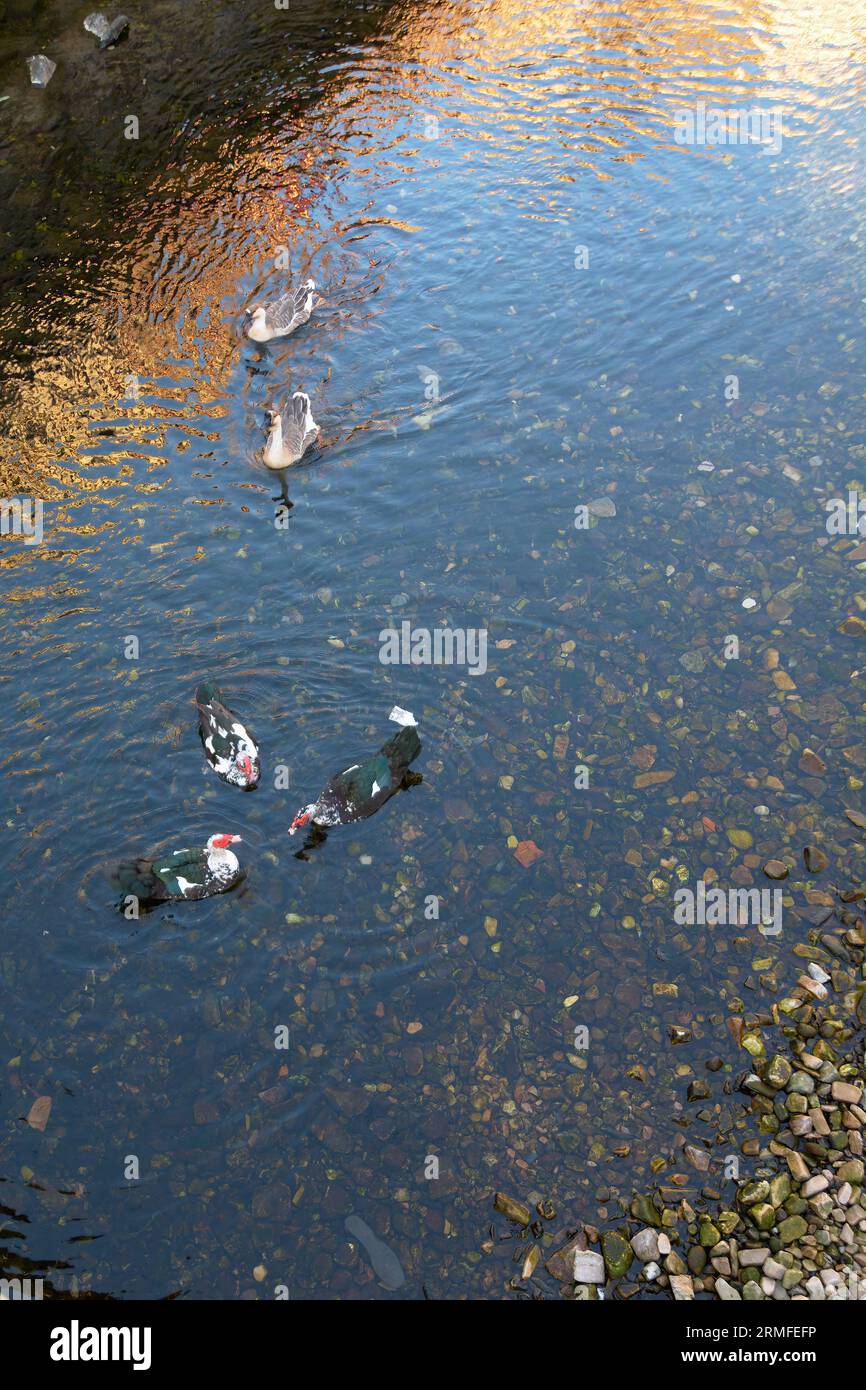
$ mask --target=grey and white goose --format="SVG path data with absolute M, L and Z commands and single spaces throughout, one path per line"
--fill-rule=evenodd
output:
M 319 438 L 319 428 L 312 416 L 310 398 L 306 393 L 298 391 L 293 394 L 289 408 L 285 414 L 271 409 L 266 412 L 268 434 L 263 453 L 263 461 L 268 468 L 275 471 L 284 470 L 299 462 L 309 447 Z
M 275 338 L 286 337 L 308 321 L 316 302 L 314 279 L 307 279 L 270 304 L 254 304 L 245 311 L 247 322 L 245 330 L 246 336 L 254 342 L 265 343 Z

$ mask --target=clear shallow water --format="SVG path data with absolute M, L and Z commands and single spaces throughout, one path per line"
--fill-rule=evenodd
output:
M 614 1196 L 650 1182 L 650 1160 L 718 1127 L 724 1077 L 742 1065 L 725 1024 L 738 999 L 760 1009 L 789 978 L 810 907 L 795 872 L 783 938 L 673 924 L 674 872 L 762 883 L 759 862 L 821 838 L 840 874 L 861 870 L 860 840 L 840 812 L 861 802 L 863 691 L 858 643 L 836 631 L 862 590 L 852 542 L 827 542 L 823 501 L 864 478 L 863 13 L 855 4 L 489 5 L 442 5 L 148 6 L 116 52 L 95 54 L 80 6 L 22 7 L 0 50 L 0 191 L 3 195 L 3 494 L 45 499 L 45 543 L 3 539 L 4 820 L 2 1171 L 7 1263 L 115 1296 L 316 1297 L 500 1296 L 513 1272 L 510 1243 L 486 1249 L 494 1189 L 551 1197 L 563 1223 L 615 1215 Z M 421 720 L 423 783 L 299 863 L 285 829 L 336 768 L 380 746 L 395 701 Z M 238 894 L 125 922 L 112 910 L 111 861 L 226 829 L 243 835 L 248 879 Z M 191 696 L 201 677 L 215 675 L 263 744 L 263 786 L 244 798 L 204 774 Z M 275 527 L 277 487 L 259 461 L 264 407 L 299 386 L 312 393 L 322 446 L 290 479 L 290 525 Z M 381 665 L 379 632 L 402 622 L 489 630 L 489 671 Z M 284 286 L 283 247 L 295 273 L 313 273 L 327 302 L 300 334 L 264 350 L 241 340 L 242 306 Z M 782 148 L 680 146 L 676 113 L 699 102 L 781 112 Z M 343 1229 L 353 1209 L 399 1253 L 408 1282 L 386 1295 Z M 684 1105 L 686 1080 L 713 1054 L 727 1062 L 702 1113 Z M 42 50 L 59 64 L 46 91 L 28 88 L 25 59 Z M 574 507 L 607 494 L 617 512 L 576 532 Z M 44 1135 L 23 1123 L 38 1094 L 54 1100 Z M 806 744 L 828 763 L 819 779 L 798 769 Z M 750 830 L 756 864 L 728 842 L 730 828 Z M 671 1053 L 668 1024 L 689 1025 L 695 1041 Z M 767 651 L 777 651 L 794 688 L 777 689 Z M 512 850 L 528 838 L 544 855 L 524 868 Z M 592 1030 L 586 1057 L 571 1051 L 576 1022 Z M 573 789 L 575 762 L 591 767 L 589 789 Z M 635 787 L 648 761 L 669 780 Z M 122 139 L 128 113 L 139 113 L 139 140 Z M 126 1156 L 139 1157 L 140 1181 L 124 1181 Z M 720 657 L 733 632 L 741 659 Z

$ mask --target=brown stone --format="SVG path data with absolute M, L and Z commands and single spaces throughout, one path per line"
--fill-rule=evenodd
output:
M 763 871 L 766 876 L 774 880 L 780 880 L 786 878 L 789 872 L 788 868 L 782 861 L 775 859 L 771 859 L 764 864 Z
M 829 861 L 826 854 L 819 848 L 815 846 L 809 845 L 804 848 L 803 853 L 804 861 L 806 869 L 811 873 L 819 873 L 826 869 Z
M 810 775 L 817 776 L 823 775 L 827 768 L 827 765 L 821 757 L 810 748 L 805 748 L 799 760 L 799 767 L 801 771 Z

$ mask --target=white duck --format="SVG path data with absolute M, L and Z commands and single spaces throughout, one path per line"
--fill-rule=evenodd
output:
M 308 279 L 268 305 L 256 304 L 245 310 L 247 321 L 246 336 L 253 341 L 263 343 L 279 337 L 286 337 L 309 320 L 316 301 L 314 292 L 316 287 L 313 279 Z
M 285 420 L 281 412 L 270 410 L 266 412 L 269 433 L 263 451 L 263 461 L 268 468 L 277 471 L 284 470 L 299 462 L 308 448 L 318 439 L 319 427 L 312 417 L 310 399 L 306 393 L 298 391 L 293 394 L 290 408 Z

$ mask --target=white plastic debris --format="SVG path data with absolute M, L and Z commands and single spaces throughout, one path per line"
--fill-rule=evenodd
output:
M 703 460 L 698 466 L 698 471 L 709 473 L 715 470 L 715 464 L 708 460 Z
M 56 64 L 44 54 L 39 54 L 29 57 L 28 64 L 31 83 L 42 88 L 46 87 L 56 69 Z
M 85 19 L 83 23 L 84 28 L 100 40 L 104 39 L 109 27 L 109 22 L 106 16 L 101 12 L 92 12 Z
M 753 598 L 750 597 L 743 600 L 742 603 L 742 607 L 749 610 L 757 607 L 757 601 Z
M 389 720 L 393 721 L 405 727 L 417 727 L 417 722 L 412 713 L 395 705 L 392 709 L 389 715 Z
M 84 28 L 98 38 L 100 48 L 106 48 L 117 42 L 126 32 L 129 27 L 129 20 L 124 14 L 118 15 L 112 22 L 101 12 L 91 12 L 84 21 Z

